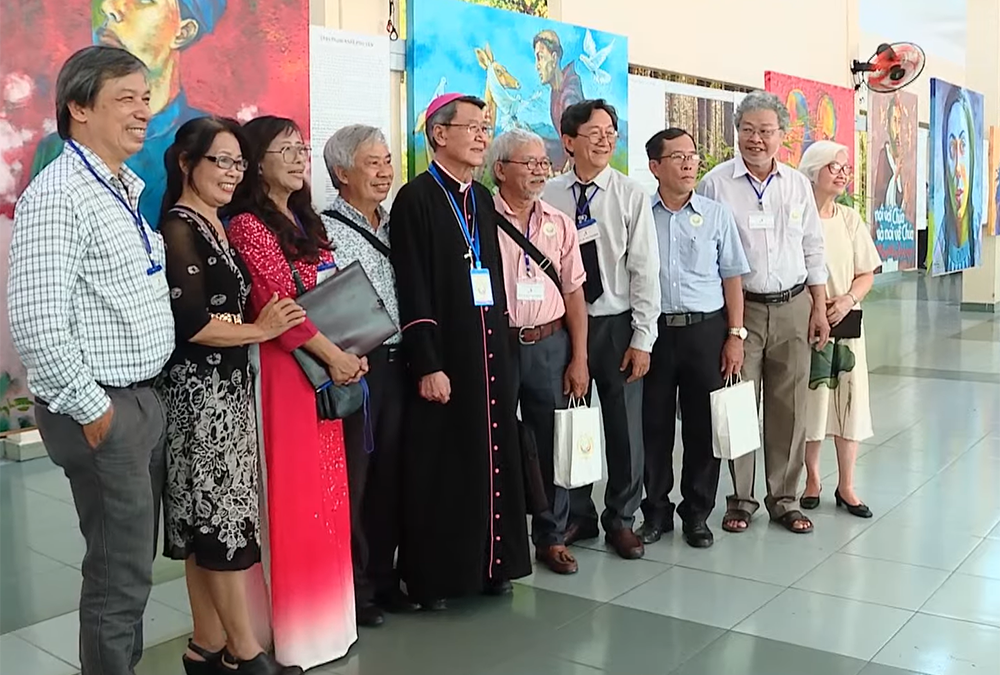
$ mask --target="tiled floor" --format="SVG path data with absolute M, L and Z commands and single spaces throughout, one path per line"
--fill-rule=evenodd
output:
M 958 312 L 958 277 L 932 281 L 910 278 L 901 284 L 877 287 L 865 306 L 876 436 L 862 445 L 855 483 L 876 516 L 865 522 L 833 509 L 837 465 L 831 446 L 823 454 L 824 492 L 813 535 L 793 535 L 759 518 L 745 535 L 727 535 L 716 526 L 717 545 L 707 551 L 687 549 L 677 533 L 648 548 L 644 561 L 627 562 L 610 555 L 598 541 L 577 549 L 581 572 L 570 579 L 541 571 L 517 584 L 512 599 L 466 601 L 441 614 L 391 618 L 381 630 L 365 631 L 347 658 L 311 672 L 344 675 L 668 675 L 994 675 L 1000 671 L 1000 322 L 995 317 Z M 76 601 L 83 548 L 65 478 L 46 460 L 0 466 L 0 674 L 69 675 L 76 672 Z M 161 559 L 147 618 L 147 650 L 138 675 L 182 674 L 179 657 L 191 624 L 180 567 Z M 729 491 L 726 476 L 718 494 Z

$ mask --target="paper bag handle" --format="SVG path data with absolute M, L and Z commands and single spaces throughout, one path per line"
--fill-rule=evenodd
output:
M 572 395 L 570 395 L 567 407 L 567 409 L 572 409 L 582 407 L 588 407 L 588 405 L 585 398 L 583 397 L 578 398 Z
M 742 376 L 740 372 L 737 372 L 729 376 L 728 376 L 725 382 L 725 386 L 730 387 L 742 383 Z

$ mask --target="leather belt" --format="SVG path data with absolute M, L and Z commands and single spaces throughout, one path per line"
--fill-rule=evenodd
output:
M 745 299 L 749 301 L 761 304 L 779 304 L 788 302 L 797 296 L 805 290 L 805 283 L 800 283 L 787 290 L 774 293 L 765 293 L 761 294 L 749 292 L 744 293 Z
M 119 387 L 115 387 L 99 383 L 97 383 L 101 388 L 106 390 L 110 389 L 115 390 L 133 390 L 152 387 L 157 379 L 155 377 L 143 381 Z M 41 398 L 36 396 L 35 399 L 36 404 L 48 408 L 48 402 Z
M 660 314 L 660 323 L 668 327 L 688 326 L 721 316 L 724 313 L 722 309 L 711 312 L 705 313 L 696 312 L 679 314 Z
M 537 343 L 551 336 L 564 328 L 564 319 L 560 318 L 539 326 L 512 327 L 511 332 L 517 339 L 520 345 L 530 346 Z

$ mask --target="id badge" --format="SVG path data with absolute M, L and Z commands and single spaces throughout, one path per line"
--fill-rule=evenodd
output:
M 545 286 L 543 280 L 532 279 L 530 280 L 522 280 L 517 282 L 516 293 L 516 300 L 526 302 L 540 302 L 544 301 L 545 293 Z
M 336 263 L 331 262 L 329 263 L 322 263 L 317 268 L 317 279 L 316 284 L 318 285 L 335 274 L 338 270 Z
M 775 218 L 773 214 L 767 213 L 753 213 L 749 215 L 749 228 L 752 230 L 772 230 L 775 226 Z
M 601 237 L 601 233 L 597 225 L 593 224 L 582 228 L 578 230 L 578 243 L 582 245 L 592 241 L 598 241 Z
M 489 270 L 484 268 L 474 268 L 470 270 L 470 277 L 473 299 L 475 306 L 479 307 L 490 306 L 494 304 L 493 292 Z

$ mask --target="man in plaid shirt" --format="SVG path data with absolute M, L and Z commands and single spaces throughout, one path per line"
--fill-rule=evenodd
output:
M 56 94 L 58 130 L 66 145 L 60 155 L 32 181 L 16 205 L 13 241 L 10 252 L 9 307 L 12 332 L 19 355 L 27 367 L 29 387 L 36 397 L 38 426 L 50 456 L 69 478 L 87 550 L 82 566 L 80 661 L 83 675 L 131 675 L 142 654 L 142 617 L 151 587 L 159 504 L 165 473 L 163 442 L 166 422 L 162 405 L 151 385 L 174 349 L 174 331 L 161 237 L 150 229 L 137 208 L 144 184 L 123 162 L 141 148 L 150 116 L 149 91 L 144 64 L 123 49 L 90 46 L 70 57 L 59 74 Z

